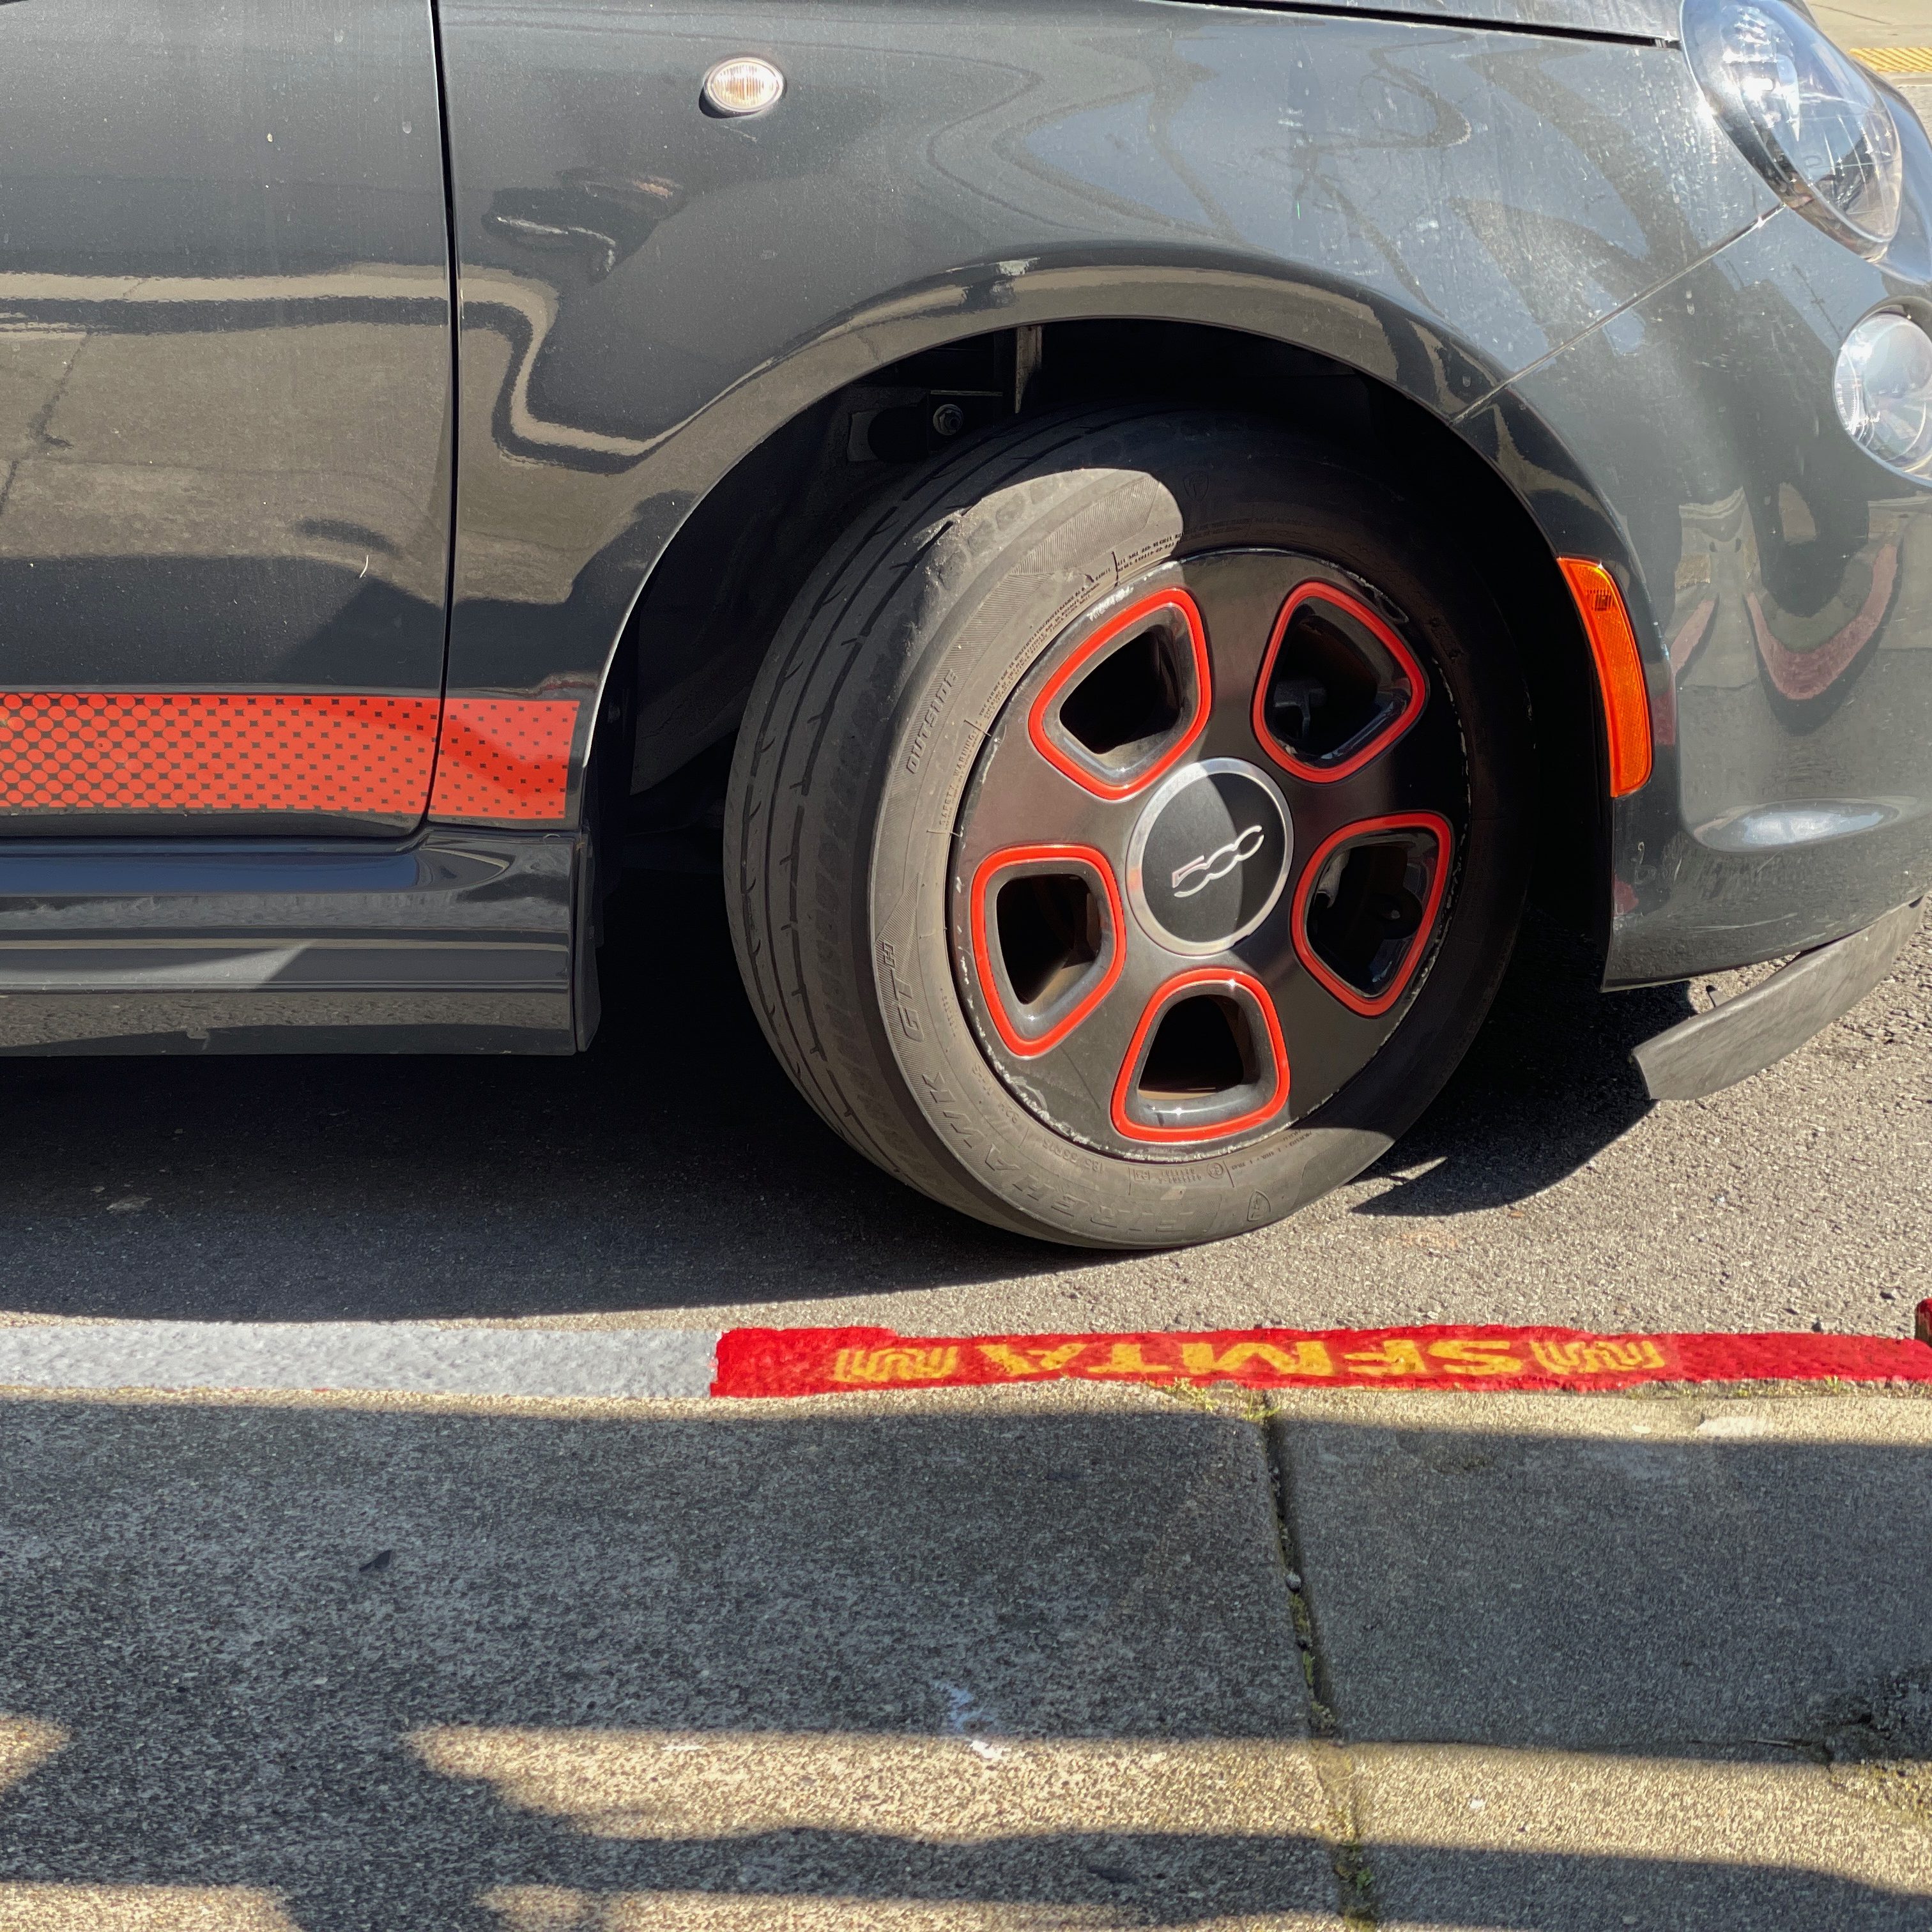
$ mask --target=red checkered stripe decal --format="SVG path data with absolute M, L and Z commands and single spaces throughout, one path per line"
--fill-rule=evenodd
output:
M 332 812 L 417 815 L 428 796 L 435 754 L 437 704 L 434 699 L 341 694 L 14 693 L 0 694 L 0 803 L 11 812 Z
M 579 706 L 576 699 L 518 700 L 458 697 L 446 702 L 430 814 L 434 818 L 482 821 L 560 820 L 566 815 L 572 754 Z
M 575 699 L 436 698 L 352 694 L 0 692 L 0 813 L 32 814 L 88 812 L 160 814 L 305 813 L 417 818 L 423 814 L 478 822 L 557 820 L 565 817 L 578 704 Z

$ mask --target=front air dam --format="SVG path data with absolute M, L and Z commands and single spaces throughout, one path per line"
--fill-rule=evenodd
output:
M 1885 977 L 1918 925 L 1923 901 L 1900 906 L 1859 932 L 1801 955 L 1762 983 L 1708 1012 L 1699 1013 L 1636 1047 L 1631 1054 L 1654 1100 L 1687 1100 L 1702 1097 L 1762 1071 L 1800 1046 L 1852 1007 Z

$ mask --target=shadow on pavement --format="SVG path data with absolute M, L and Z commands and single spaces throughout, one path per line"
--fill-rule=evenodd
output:
M 574 1058 L 120 1058 L 0 1060 L 0 1117 L 7 1122 L 0 1202 L 10 1260 L 4 1305 L 36 1312 L 99 1316 L 302 1319 L 518 1316 L 791 1299 L 1016 1276 L 1064 1264 L 1064 1252 L 998 1233 L 926 1202 L 850 1150 L 810 1112 L 772 1058 L 742 992 L 715 881 L 667 874 L 626 889 L 605 952 L 604 1023 L 590 1053 Z
M 1684 986 L 1676 984 L 1606 995 L 1600 990 L 1600 962 L 1586 944 L 1533 914 L 1526 925 L 1510 971 L 1482 1033 L 1442 1095 L 1382 1164 L 1384 1170 L 1411 1170 L 1432 1162 L 1430 1170 L 1362 1204 L 1354 1211 L 1374 1216 L 1442 1215 L 1514 1204 L 1559 1182 L 1631 1128 L 1654 1106 L 1629 1055 L 1634 1046 L 1689 1016 L 1693 1010 Z
M 740 989 L 715 881 L 665 874 L 628 885 L 606 950 L 606 1022 L 591 1052 L 577 1059 L 270 1058 L 1 1060 L 0 1223 L 8 1230 L 7 1306 L 67 1316 L 298 1319 L 536 1316 L 612 1310 L 734 1305 L 1021 1277 L 1069 1266 L 1070 1251 L 1004 1235 L 923 1201 L 846 1149 L 800 1100 L 770 1056 Z M 1626 1129 L 1644 1106 L 1627 1047 L 1686 1010 L 1681 990 L 1601 999 L 1582 952 L 1540 928 L 1526 940 L 1498 1012 L 1454 1087 L 1393 1158 L 1402 1166 L 1452 1153 L 1442 1169 L 1378 1199 L 1366 1212 L 1434 1214 L 1516 1198 L 1546 1186 Z
M 1838 1774 L 1932 1756 L 1932 1714 L 1892 1694 L 1932 1657 L 1923 1578 L 1932 1571 L 1932 1458 L 1923 1443 L 1714 1441 L 1531 1433 L 1302 1418 L 1278 1435 L 1327 1696 L 1358 1758 L 1352 1799 L 1318 1782 L 1261 1428 L 1145 1397 L 1108 1409 L 1072 1396 L 602 1418 L 16 1402 L 0 1407 L 9 1493 L 0 1574 L 0 1922 L 77 1925 L 78 1887 L 158 1886 L 258 1899 L 300 1932 L 826 1924 L 1132 1927 L 1334 1922 L 1342 1902 L 1372 1902 L 1382 1923 L 1532 1928 L 1922 1928 L 1932 1908 L 1932 1817 Z M 147 1932 L 241 1923 L 214 1916 L 140 1918 Z

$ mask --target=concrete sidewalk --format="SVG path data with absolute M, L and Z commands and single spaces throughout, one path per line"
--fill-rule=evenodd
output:
M 1885 49 L 1932 45 L 1932 5 L 1926 0 L 1812 0 L 1811 11 L 1818 22 L 1840 46 L 1850 50 Z
M 1757 1400 L 1338 1396 L 1293 1405 L 1275 1427 L 1316 1642 L 1316 1690 L 1345 1758 L 1375 1923 L 1388 1926 L 1834 1928 L 1932 1924 L 1932 1402 L 1798 1397 Z
M 1932 1916 L 1932 1406 L 1914 1399 L 1300 1396 L 1258 1404 L 1061 1383 L 1048 1388 L 765 1403 L 530 1403 L 408 1396 L 306 1402 L 0 1402 L 0 1928 L 6 1932 L 620 1928 L 1210 1927 L 1924 1928 Z

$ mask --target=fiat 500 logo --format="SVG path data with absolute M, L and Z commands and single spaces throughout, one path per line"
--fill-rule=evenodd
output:
M 1267 836 L 1262 826 L 1255 824 L 1212 854 L 1196 858 L 1172 872 L 1171 883 L 1176 898 L 1192 897 L 1230 873 L 1259 850 Z M 1184 888 L 1183 882 L 1198 874 L 1202 874 L 1195 883 Z

